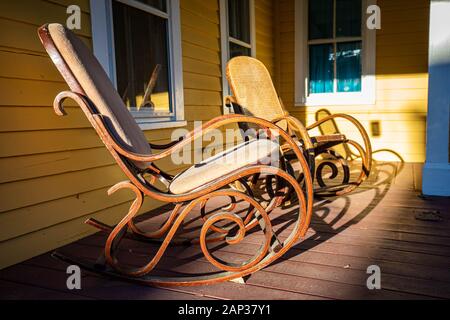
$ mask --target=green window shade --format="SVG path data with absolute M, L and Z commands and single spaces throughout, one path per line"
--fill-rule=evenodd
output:
M 164 12 L 167 12 L 167 7 L 166 0 L 137 0 L 137 1 L 151 6 L 155 8 Z
M 230 53 L 230 58 L 233 58 L 239 56 L 251 56 L 251 51 L 249 48 L 238 45 L 234 43 L 230 42 L 230 49 L 229 47 Z
M 326 39 L 333 38 L 333 0 L 315 0 L 313 1 L 309 1 L 309 29 L 309 40 L 318 39 Z
M 229 30 L 229 35 L 234 38 L 250 44 L 250 9 L 248 0 L 228 0 L 228 8 Z
M 357 42 L 339 43 L 337 45 L 337 71 L 337 88 L 338 92 L 361 92 L 361 41 L 355 41 Z
M 333 44 L 321 44 L 319 45 L 311 45 L 309 50 L 310 58 L 309 68 L 310 72 L 309 83 L 309 93 L 329 93 L 333 92 L 334 67 L 333 50 Z
M 336 0 L 336 37 L 357 37 L 361 36 L 361 21 L 362 5 L 361 0 Z M 315 1 L 310 1 L 310 3 L 315 2 Z

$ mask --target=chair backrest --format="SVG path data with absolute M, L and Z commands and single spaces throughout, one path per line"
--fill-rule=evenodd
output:
M 271 121 L 284 115 L 285 113 L 273 84 L 270 74 L 264 64 L 255 58 L 244 56 L 240 56 L 232 59 L 228 62 L 226 70 L 226 75 L 233 94 L 238 104 L 242 107 L 245 114 L 265 119 Z
M 124 104 L 104 70 L 91 51 L 75 34 L 60 24 L 53 23 L 42 26 L 39 30 L 39 36 L 44 46 L 52 60 L 66 81 L 72 91 L 84 95 L 93 105 L 97 112 L 101 114 L 107 123 L 115 132 L 115 137 L 124 148 L 132 152 L 151 155 L 151 149 L 142 131 Z M 137 167 L 144 168 L 147 164 L 134 161 Z

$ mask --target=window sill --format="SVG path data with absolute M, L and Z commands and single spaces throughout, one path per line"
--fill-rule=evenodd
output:
M 161 129 L 174 128 L 183 127 L 187 125 L 187 121 L 182 120 L 178 120 L 176 121 L 168 121 L 145 123 L 138 123 L 138 124 L 142 131 L 155 130 Z
M 359 105 L 376 105 L 376 99 L 374 94 L 368 93 L 348 93 L 346 94 L 322 94 L 312 95 L 306 98 L 305 101 L 296 101 L 295 104 L 296 107 L 314 106 L 336 106 Z

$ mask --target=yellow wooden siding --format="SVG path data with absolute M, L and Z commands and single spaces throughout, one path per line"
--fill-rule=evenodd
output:
M 270 0 L 255 0 L 255 24 L 256 46 L 256 58 L 262 61 L 266 66 L 273 77 L 275 74 L 275 53 L 274 49 L 275 41 L 274 33 L 275 29 L 275 8 L 274 1 Z
M 425 138 L 428 78 L 428 31 L 429 1 L 423 0 L 410 1 L 406 0 L 391 1 L 387 0 L 377 0 L 381 10 L 381 17 L 382 29 L 377 31 L 376 44 L 376 104 L 371 106 L 325 106 L 332 113 L 348 113 L 359 119 L 370 133 L 374 150 L 387 149 L 399 153 L 405 161 L 414 162 L 423 162 L 425 158 Z M 294 107 L 295 62 L 294 57 L 295 36 L 294 27 L 294 0 L 281 0 L 277 5 L 277 12 L 279 16 L 277 26 L 277 43 L 276 47 L 277 61 L 277 77 L 280 93 L 291 114 L 308 123 L 314 122 L 315 112 L 323 107 Z M 338 122 L 340 129 L 351 137 L 356 137 L 355 131 L 343 122 Z M 387 160 L 399 160 L 396 156 L 389 152 L 384 152 L 376 155 L 376 159 Z M 380 123 L 381 132 L 375 136 L 371 133 L 371 123 Z
M 291 113 L 293 115 L 303 121 L 304 119 L 302 115 L 303 110 L 299 108 L 294 108 L 294 71 L 295 65 L 294 61 L 295 43 L 294 44 L 295 33 L 294 28 L 295 24 L 294 17 L 295 5 L 293 0 L 281 0 L 279 1 L 275 1 L 276 23 L 275 29 L 276 34 L 275 39 L 275 57 L 276 71 L 275 76 L 278 93 L 286 107 Z
M 108 223 L 114 223 L 127 212 L 132 196 L 130 192 L 124 191 L 108 197 L 106 192 L 109 187 L 125 178 L 92 129 L 79 108 L 69 101 L 67 109 L 69 116 L 57 118 L 51 107 L 55 94 L 68 88 L 40 44 L 36 31 L 39 26 L 47 22 L 65 22 L 67 4 L 78 4 L 82 10 L 82 29 L 76 33 L 91 47 L 89 0 L 25 0 L 16 2 L 0 1 L 0 28 L 9 31 L 0 33 L 0 251 L 0 269 L 68 243 L 92 233 L 93 229 L 82 223 L 87 217 L 96 217 Z M 189 128 L 193 128 L 193 120 L 207 120 L 222 114 L 219 17 L 218 1 L 181 0 L 181 18 L 184 79 L 185 113 Z M 149 141 L 159 143 L 166 142 L 170 139 L 172 128 L 144 132 Z M 149 210 L 161 204 L 147 200 L 142 211 Z M 174 165 L 164 161 L 160 166 L 174 173 Z

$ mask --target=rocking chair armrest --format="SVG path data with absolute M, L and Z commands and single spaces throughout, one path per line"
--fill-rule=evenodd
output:
M 357 129 L 361 135 L 363 139 L 366 153 L 367 153 L 369 162 L 371 161 L 371 156 L 372 152 L 371 143 L 368 135 L 365 129 L 359 121 L 355 118 L 349 115 L 345 114 L 337 113 L 338 114 L 333 114 L 322 119 L 314 123 L 305 129 L 310 130 L 319 126 L 323 123 L 337 118 L 341 118 L 346 120 L 353 124 Z
M 229 95 L 224 98 L 224 102 L 227 107 L 232 107 L 233 104 L 238 104 L 236 98 L 233 96 Z
M 244 108 L 238 103 L 236 98 L 233 96 L 229 95 L 224 98 L 224 102 L 226 107 L 228 108 L 235 114 L 245 115 Z M 238 124 L 240 129 L 245 132 L 249 130 L 251 128 L 245 123 L 240 123 Z
M 311 139 L 305 126 L 296 118 L 290 115 L 286 112 L 286 114 L 275 119 L 271 121 L 275 123 L 282 121 L 287 121 L 289 130 L 299 134 L 301 136 L 298 138 L 302 139 L 306 150 L 310 150 L 311 151 L 314 147 L 313 143 Z
M 53 108 L 55 113 L 59 116 L 63 116 L 67 115 L 65 110 L 63 104 L 66 99 L 71 99 L 75 101 L 80 107 L 86 115 L 88 119 L 92 124 L 92 116 L 93 110 L 86 98 L 81 94 L 75 92 L 69 91 L 61 91 L 55 98 L 53 104 Z
M 178 140 L 170 142 L 170 143 L 162 145 L 152 144 L 154 143 L 149 143 L 149 144 L 152 149 L 159 150 L 164 150 L 174 146 L 175 145 L 183 140 L 186 137 L 180 137 Z
M 146 162 L 153 162 L 167 157 L 181 150 L 186 145 L 210 131 L 228 124 L 239 123 L 251 123 L 259 126 L 264 129 L 269 129 L 272 133 L 275 131 L 289 144 L 299 160 L 299 161 L 307 163 L 300 149 L 290 135 L 282 129 L 269 121 L 259 118 L 235 114 L 230 114 L 214 118 L 202 126 L 195 129 L 186 135 L 185 138 L 171 147 L 157 154 L 147 155 L 137 154 L 124 149 L 114 140 L 110 134 L 107 134 L 105 138 L 113 146 L 116 151 L 131 160 Z M 98 122 L 103 122 L 99 116 L 96 116 Z

